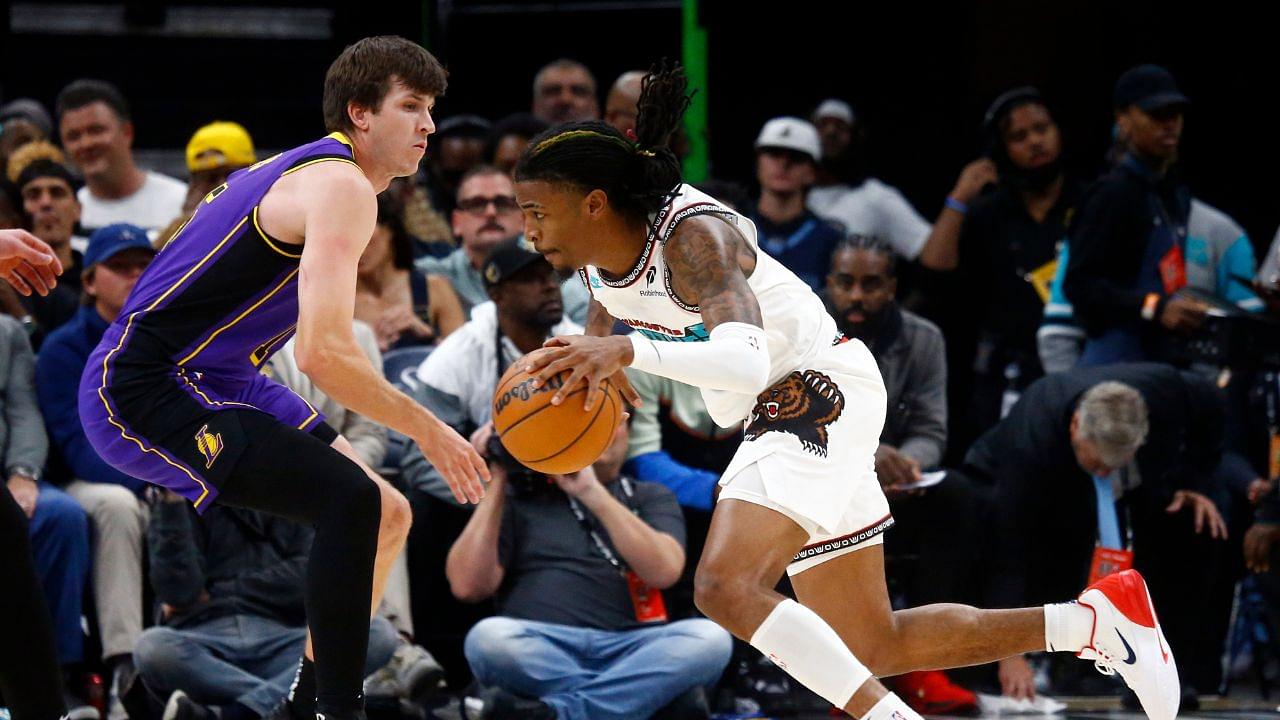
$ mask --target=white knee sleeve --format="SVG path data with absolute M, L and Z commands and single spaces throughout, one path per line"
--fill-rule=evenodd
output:
M 751 637 L 750 644 L 805 686 L 837 707 L 844 708 L 857 690 L 872 676 L 869 670 L 859 662 L 833 629 L 819 615 L 789 598 L 779 603 Z

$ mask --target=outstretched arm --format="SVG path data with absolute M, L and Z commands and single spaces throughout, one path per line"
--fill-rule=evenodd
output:
M 340 405 L 399 431 L 414 439 L 448 482 L 459 502 L 477 502 L 483 495 L 482 478 L 488 480 L 487 467 L 467 441 L 416 402 L 393 387 L 372 364 L 356 342 L 352 327 L 356 281 L 356 265 L 372 233 L 376 217 L 376 199 L 368 182 L 358 170 L 347 164 L 323 163 L 303 171 L 311 173 L 306 193 L 300 193 L 305 239 L 300 266 L 299 313 L 295 354 L 298 367 L 324 392 Z
M 714 218 L 696 217 L 685 220 L 663 249 L 674 292 L 686 305 L 698 306 L 709 341 L 688 343 L 656 342 L 638 334 L 622 337 L 597 338 L 584 336 L 558 337 L 548 340 L 548 347 L 527 356 L 526 367 L 537 374 L 534 385 L 539 385 L 564 370 L 570 370 L 570 376 L 551 401 L 556 405 L 580 383 L 593 389 L 587 393 L 586 408 L 592 408 L 600 395 L 599 383 L 625 365 L 702 388 L 757 395 L 767 385 L 770 365 L 759 305 L 747 282 L 747 273 L 754 268 L 755 256 L 744 240 L 731 226 Z

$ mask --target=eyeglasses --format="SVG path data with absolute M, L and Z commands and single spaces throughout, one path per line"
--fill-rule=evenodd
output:
M 479 196 L 458 200 L 457 209 L 473 215 L 480 216 L 486 212 L 488 206 L 492 203 L 497 214 L 507 214 L 519 211 L 519 206 L 514 196 L 503 196 L 485 197 Z

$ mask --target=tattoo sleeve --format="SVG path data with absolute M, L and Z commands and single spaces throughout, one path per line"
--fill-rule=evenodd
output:
M 664 247 L 664 257 L 671 276 L 671 289 L 682 302 L 699 308 L 708 331 L 725 322 L 740 322 L 762 327 L 762 319 L 758 301 L 748 284 L 746 267 L 754 266 L 754 256 L 737 231 L 718 219 L 707 217 L 692 217 L 682 223 Z

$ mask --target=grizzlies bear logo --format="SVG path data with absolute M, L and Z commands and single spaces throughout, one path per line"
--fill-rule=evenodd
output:
M 746 441 L 752 441 L 771 431 L 790 433 L 799 439 L 804 449 L 820 457 L 827 457 L 828 433 L 826 428 L 840 417 L 845 401 L 843 395 L 837 385 L 825 374 L 810 370 L 793 372 L 758 396 L 745 436 Z

